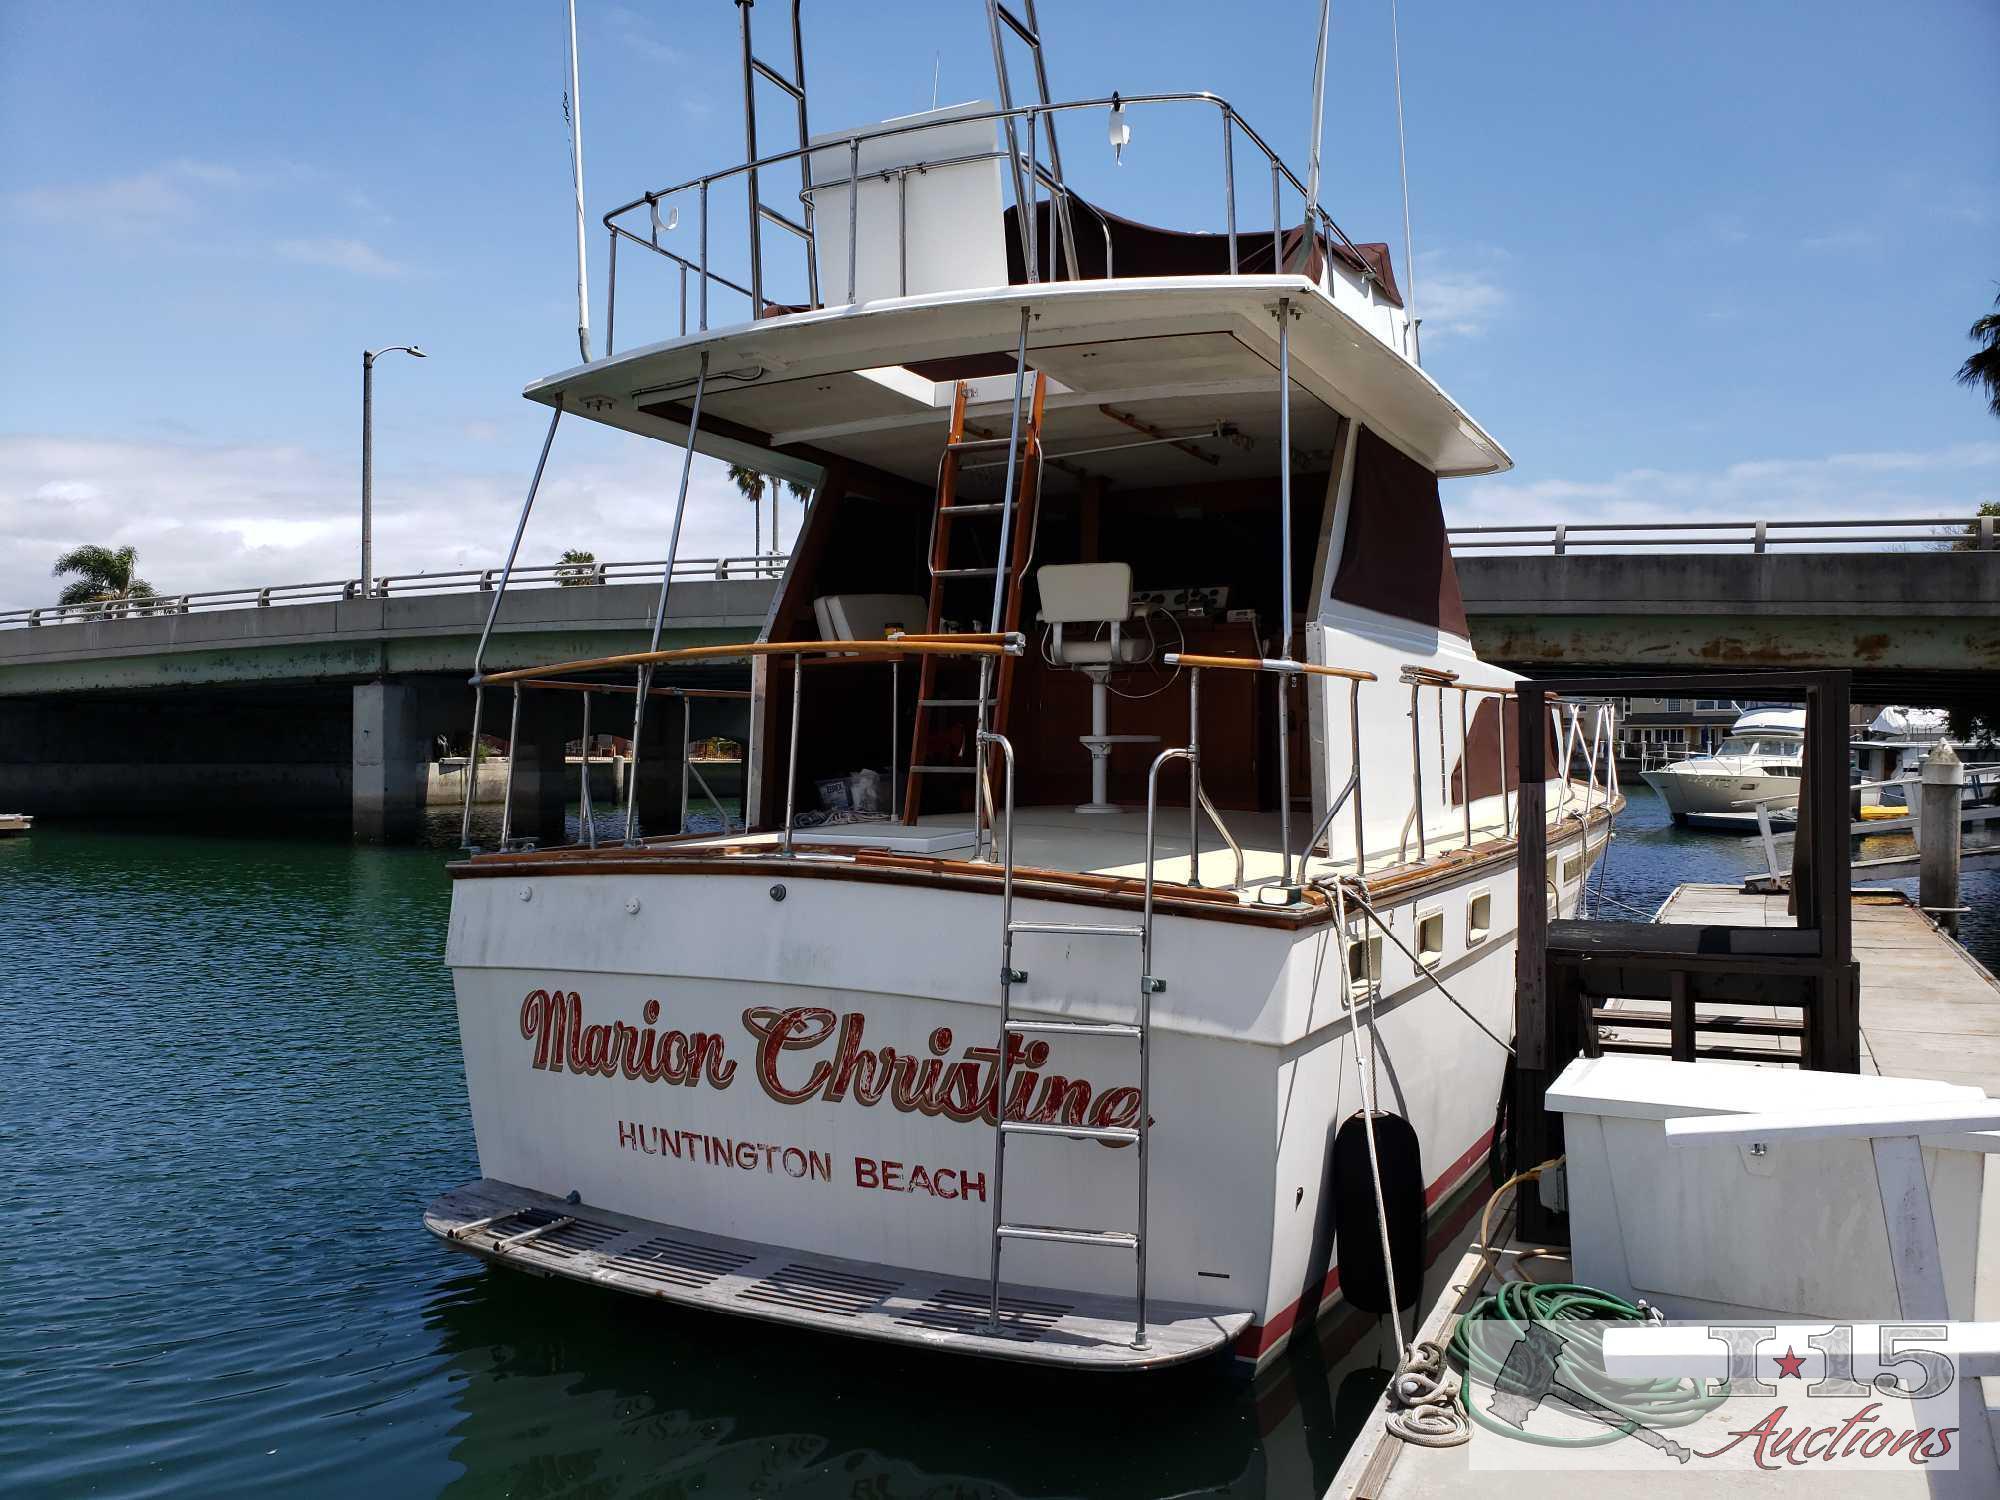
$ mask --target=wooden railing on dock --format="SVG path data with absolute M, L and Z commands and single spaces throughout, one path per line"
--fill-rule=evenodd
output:
M 1519 899 L 1513 1156 L 1517 1165 L 1530 1165 L 1562 1154 L 1562 1125 L 1543 1103 L 1548 1088 L 1570 1060 L 1610 1049 L 1653 1052 L 1679 1060 L 1774 1056 L 1733 1044 L 1749 1036 L 1798 1039 L 1798 1052 L 1783 1059 L 1811 1069 L 1854 1072 L 1860 1067 L 1859 982 L 1851 935 L 1847 754 L 1849 675 L 1843 671 L 1714 676 L 1525 681 L 1516 685 L 1523 723 L 1534 722 L 1549 695 L 1601 698 L 1704 695 L 1748 701 L 1805 701 L 1806 729 L 1791 891 L 1796 927 L 1664 926 L 1651 923 L 1550 921 L 1544 893 L 1547 832 L 1543 814 L 1545 743 L 1540 735 L 1520 735 Z M 1617 1010 L 1618 1026 L 1664 1030 L 1665 1042 L 1602 1039 L 1598 1028 L 1608 1001 L 1665 1001 L 1665 1014 Z M 1540 1243 L 1567 1243 L 1567 1220 L 1530 1195 L 1521 1202 L 1521 1232 Z M 1702 1016 L 1699 1006 L 1770 1006 L 1797 1014 L 1772 1018 Z

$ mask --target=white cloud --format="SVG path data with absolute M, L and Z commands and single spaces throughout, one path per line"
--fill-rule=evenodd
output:
M 1715 469 L 1631 469 L 1600 479 L 1515 480 L 1505 477 L 1451 482 L 1441 492 L 1452 525 L 1756 520 L 1971 516 L 1981 501 L 2000 495 L 2000 442 L 1974 442 L 1930 450 L 1886 450 L 1839 453 L 1817 457 L 1745 460 Z
M 390 259 L 364 241 L 335 237 L 280 240 L 275 247 L 280 255 L 300 263 L 380 278 L 398 278 L 409 274 L 407 266 Z
M 1419 255 L 1414 296 L 1426 339 L 1442 334 L 1476 338 L 1485 332 L 1488 325 L 1506 312 L 1510 299 L 1499 277 L 1508 257 L 1502 251 L 1484 248 L 1467 251 L 1426 251 Z
M 43 186 L 10 194 L 10 205 L 30 222 L 52 225 L 73 225 L 109 232 L 152 231 L 188 220 L 195 214 L 205 193 L 240 188 L 246 182 L 243 172 L 231 166 L 183 158 L 136 174 L 94 182 Z
M 1858 253 L 1874 250 L 1879 241 L 1874 231 L 1858 226 L 1846 226 L 1801 238 L 1800 247 L 1805 251 L 1817 253 Z
M 182 592 L 347 578 L 359 567 L 358 477 L 353 457 L 276 444 L 209 445 L 166 441 L 15 436 L 0 439 L 0 566 L 0 609 L 51 603 L 60 588 L 47 571 L 57 554 L 82 542 L 137 547 L 142 575 L 163 592 Z M 663 556 L 680 450 L 625 434 L 591 431 L 572 439 L 565 430 L 537 502 L 522 551 L 523 563 L 552 563 L 567 547 L 585 547 L 607 562 Z M 494 567 L 503 561 L 534 455 L 521 450 L 518 467 L 404 473 L 379 461 L 374 483 L 376 571 L 394 575 Z M 685 557 L 740 556 L 752 551 L 752 509 L 731 487 L 719 462 L 697 461 L 680 554 Z M 803 508 L 785 499 L 781 534 L 788 545 L 797 531 Z
M 615 40 L 620 48 L 655 63 L 678 66 L 686 60 L 685 54 L 662 40 L 646 17 L 626 7 L 612 6 L 606 11 L 606 19 Z M 765 56 L 782 55 L 766 51 Z

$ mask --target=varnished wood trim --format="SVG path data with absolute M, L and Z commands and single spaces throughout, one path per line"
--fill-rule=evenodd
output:
M 1002 889 L 999 866 L 801 843 L 803 852 L 849 856 L 838 860 L 803 860 L 762 852 L 727 854 L 686 851 L 664 843 L 631 850 L 620 846 L 589 850 L 578 847 L 480 855 L 447 868 L 452 879 L 629 874 L 658 875 L 782 875 L 789 879 L 828 879 L 994 894 Z M 1307 890 L 1304 909 L 1245 905 L 1231 891 L 1156 883 L 1155 908 L 1160 914 L 1298 931 L 1332 920 L 1332 905 L 1316 890 Z M 1517 840 L 1499 839 L 1367 878 L 1370 900 L 1415 901 L 1514 862 Z M 1142 881 L 1098 874 L 1016 867 L 1016 896 L 1061 901 L 1083 906 L 1135 910 L 1143 908 Z M 1588 826 L 1594 830 L 1615 815 L 1616 808 L 1592 812 Z M 1549 841 L 1558 848 L 1570 840 L 1566 828 Z M 710 835 L 683 835 L 682 840 L 714 837 Z

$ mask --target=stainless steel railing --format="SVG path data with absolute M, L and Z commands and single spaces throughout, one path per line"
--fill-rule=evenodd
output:
M 680 279 L 680 331 L 687 333 L 687 284 L 694 279 L 696 331 L 710 328 L 710 284 L 748 298 L 751 322 L 778 304 L 770 302 L 760 239 L 748 247 L 749 266 L 733 278 L 714 265 L 710 245 L 710 200 L 715 186 L 809 158 L 846 151 L 848 171 L 801 188 L 802 211 L 799 223 L 770 212 L 762 217 L 791 231 L 806 246 L 808 292 L 801 311 L 830 305 L 824 292 L 830 281 L 819 257 L 818 225 L 810 214 L 811 194 L 847 189 L 845 302 L 854 302 L 858 283 L 858 203 L 861 183 L 903 181 L 910 173 L 985 160 L 1009 160 L 1029 187 L 1029 202 L 1016 204 L 1027 280 L 1040 281 L 1042 259 L 1035 241 L 1040 192 L 1046 189 L 1064 214 L 1080 207 L 1098 213 L 1035 156 L 1037 131 L 1051 129 L 1055 117 L 1078 111 L 1149 106 L 1190 106 L 1217 110 L 1222 128 L 1222 197 L 1230 274 L 1240 272 L 1235 150 L 1238 135 L 1261 155 L 1270 178 L 1273 267 L 1283 265 L 1286 188 L 1299 200 L 1299 223 L 1310 222 L 1327 241 L 1344 249 L 1365 281 L 1378 280 L 1367 259 L 1326 211 L 1310 201 L 1305 184 L 1227 100 L 1206 90 L 1113 96 L 1002 108 L 953 117 L 953 125 L 991 121 L 1011 128 L 1026 124 L 1027 148 L 1017 154 L 1003 149 L 864 171 L 859 163 L 862 144 L 937 129 L 936 119 L 858 130 L 846 136 L 767 155 L 634 198 L 603 215 L 614 259 L 607 287 L 607 344 L 615 327 L 616 249 L 622 239 L 655 252 L 676 266 Z M 658 242 L 677 225 L 681 203 L 688 201 L 697 219 L 694 255 L 678 254 Z M 1109 222 L 1097 214 L 1110 273 Z M 1063 271 L 1063 257 L 1051 246 L 1050 270 Z M 1080 274 L 1072 251 L 1067 268 L 1069 280 Z M 636 227 L 630 220 L 642 213 L 646 222 Z M 899 256 L 907 253 L 899 231 Z
M 1935 548 L 1942 542 L 1964 543 L 1967 550 L 1991 551 L 2000 548 L 2000 516 L 1987 515 L 1940 518 L 1852 518 L 1725 521 L 1599 523 L 1541 523 L 1452 527 L 1446 532 L 1454 553 L 1492 548 L 1563 556 L 1572 549 L 1743 549 L 1762 554 L 1776 547 L 1913 545 Z

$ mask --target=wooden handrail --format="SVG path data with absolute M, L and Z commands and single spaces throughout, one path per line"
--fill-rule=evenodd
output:
M 1204 669 L 1222 669 L 1248 671 L 1267 671 L 1286 674 L 1296 673 L 1338 678 L 1358 682 L 1371 682 L 1379 680 L 1373 672 L 1286 660 L 1215 656 L 1180 653 L 1166 653 L 1160 658 L 1165 665 Z
M 633 685 L 577 682 L 542 679 L 523 679 L 520 685 L 530 688 L 629 695 L 637 691 Z M 668 686 L 662 686 L 649 689 L 649 696 L 684 698 L 702 698 L 748 700 L 753 696 L 749 690 Z
M 920 640 L 761 642 L 679 648 L 576 660 L 487 674 L 480 680 L 487 685 L 526 681 L 550 674 L 687 661 L 804 654 L 822 652 L 859 656 L 915 654 L 977 656 L 995 656 L 1020 653 L 1018 642 L 1003 644 L 974 640 L 960 645 L 956 638 L 942 637 Z
M 958 642 L 1006 645 L 1017 639 L 1016 635 L 1002 632 L 933 633 L 913 632 L 894 632 L 884 638 L 891 642 Z

